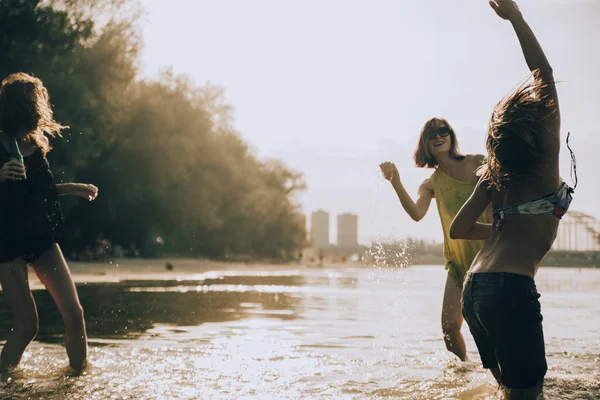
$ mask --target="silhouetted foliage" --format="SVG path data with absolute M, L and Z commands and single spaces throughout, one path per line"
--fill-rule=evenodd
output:
M 223 89 L 212 85 L 197 87 L 184 76 L 175 76 L 170 70 L 164 71 L 157 81 L 140 79 L 138 74 L 141 40 L 137 26 L 141 10 L 137 2 L 126 0 L 1 0 L 0 17 L 0 78 L 20 70 L 41 78 L 49 91 L 57 121 L 70 126 L 61 139 L 53 141 L 54 150 L 48 155 L 57 181 L 81 181 L 96 184 L 101 190 L 95 202 L 82 204 L 76 198 L 62 201 L 71 235 L 63 245 L 69 251 L 77 251 L 94 246 L 100 238 L 127 249 L 134 245 L 144 255 L 162 254 L 219 257 L 229 254 L 245 254 L 259 257 L 292 258 L 305 243 L 304 218 L 293 196 L 304 187 L 302 176 L 274 160 L 259 160 L 233 127 L 230 106 L 224 102 Z

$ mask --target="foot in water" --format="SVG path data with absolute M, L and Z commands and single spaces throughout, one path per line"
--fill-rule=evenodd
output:
M 0 375 L 10 375 L 14 373 L 14 372 L 18 370 L 18 366 L 7 366 L 3 364 L 0 364 Z
M 76 368 L 72 366 L 65 367 L 62 371 L 66 376 L 71 377 L 75 377 L 87 375 L 90 367 L 89 362 L 86 361 L 82 367 Z
M 451 375 L 456 374 L 463 375 L 475 371 L 479 369 L 479 363 L 475 361 L 472 361 L 468 359 L 464 361 L 460 361 L 453 358 L 448 364 L 447 368 L 444 370 L 445 375 Z

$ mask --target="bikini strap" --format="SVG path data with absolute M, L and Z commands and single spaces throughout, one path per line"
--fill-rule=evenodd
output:
M 505 211 L 512 209 L 517 207 L 518 206 L 506 207 L 506 206 L 508 195 L 507 191 L 504 191 L 504 196 L 503 207 L 499 209 L 495 209 L 493 210 L 493 214 L 495 221 L 495 229 L 499 231 L 502 227 L 505 221 Z
M 569 144 L 570 132 L 568 132 L 566 140 L 566 144 L 571 156 L 571 169 L 570 174 L 571 178 L 574 182 L 574 184 L 573 188 L 569 188 L 569 190 L 572 194 L 577 186 L 578 182 L 578 181 L 576 169 L 576 157 Z
M 574 153 L 569 144 L 570 132 L 568 132 L 566 141 L 567 147 L 570 153 L 571 159 L 571 168 L 570 175 L 575 185 L 572 188 L 565 184 L 563 185 L 567 186 L 567 191 L 569 195 L 573 193 L 578 184 L 578 180 L 576 168 L 576 158 Z M 505 213 L 514 209 L 518 209 L 518 204 L 517 206 L 507 207 L 501 207 L 503 208 L 493 210 L 493 214 L 495 221 L 495 226 L 496 230 L 501 230 L 503 224 L 505 220 Z M 507 198 L 507 193 L 505 190 L 504 195 L 504 201 L 503 206 L 506 204 Z M 536 201 L 541 199 L 537 199 Z

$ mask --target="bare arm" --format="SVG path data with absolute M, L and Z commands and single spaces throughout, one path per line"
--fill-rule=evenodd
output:
M 413 201 L 399 179 L 391 183 L 399 199 L 402 206 L 409 216 L 415 221 L 420 221 L 426 214 L 434 197 L 433 188 L 429 179 L 425 180 L 419 187 L 417 200 Z
M 490 5 L 501 18 L 510 21 L 517 35 L 527 64 L 531 71 L 539 71 L 539 79 L 547 86 L 543 89 L 548 95 L 553 104 L 552 107 L 554 115 L 545 122 L 545 127 L 551 135 L 542 135 L 543 140 L 547 142 L 549 152 L 557 157 L 560 146 L 560 117 L 558 96 L 552 69 L 546 56 L 533 32 L 523 17 L 515 2 L 510 0 L 491 0 Z M 551 169 L 559 168 L 557 165 Z
M 56 188 L 58 193 L 58 195 L 68 195 L 73 193 L 74 191 L 74 187 L 72 183 L 59 183 L 61 184 L 56 184 Z
M 390 181 L 398 197 L 403 208 L 412 219 L 419 222 L 426 214 L 429 208 L 432 198 L 434 197 L 433 188 L 429 179 L 424 181 L 419 188 L 418 196 L 416 202 L 413 201 L 401 182 L 397 168 L 394 163 L 389 162 L 385 162 L 379 165 L 386 180 Z
M 95 199 L 98 193 L 98 188 L 95 186 L 90 184 L 74 183 L 60 183 L 56 185 L 58 195 L 74 195 L 85 198 L 91 201 Z
M 490 4 L 497 14 L 502 18 L 510 21 L 517 35 L 527 64 L 531 71 L 541 70 L 543 78 L 547 76 L 551 78 L 552 74 L 552 69 L 538 41 L 533 32 L 523 17 L 515 2 L 510 0 L 491 0 Z
M 486 156 L 481 154 L 477 154 L 476 156 L 475 154 L 476 162 L 476 167 L 475 172 L 477 176 L 481 176 L 481 167 L 487 164 L 487 160 Z M 491 222 L 493 221 L 493 208 L 491 204 L 488 207 L 485 211 L 486 219 L 486 221 Z
M 493 208 L 491 202 L 490 204 L 486 210 L 485 213 L 486 217 L 486 221 L 487 221 L 490 223 L 494 222 L 493 221 Z
M 491 199 L 489 192 L 485 188 L 481 178 L 475 189 L 469 198 L 456 215 L 451 225 L 449 234 L 452 239 L 479 240 L 486 240 L 490 235 L 492 228 L 492 224 L 486 224 L 477 222 L 478 218 L 490 207 Z

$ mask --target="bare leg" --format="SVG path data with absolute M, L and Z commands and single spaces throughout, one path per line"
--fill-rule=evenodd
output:
M 448 273 L 446 281 L 443 300 L 441 324 L 447 350 L 453 353 L 463 361 L 467 361 L 466 346 L 461 330 L 463 319 L 461 308 L 461 301 L 462 289 L 458 287 L 451 275 Z
M 2 287 L 4 296 L 13 314 L 14 328 L 10 333 L 0 355 L 0 370 L 5 370 L 13 368 L 18 365 L 25 350 L 28 344 L 34 339 L 38 332 L 38 316 L 35 303 L 29 285 L 26 262 L 19 258 L 11 262 L 0 264 L 0 280 Z
M 87 354 L 87 338 L 83 310 L 80 304 L 76 289 L 69 270 L 60 248 L 56 242 L 52 248 L 44 252 L 40 258 L 33 265 L 34 269 L 41 282 L 45 286 L 57 305 L 63 319 L 65 328 L 65 344 L 71 367 L 77 370 L 81 370 L 86 366 Z

